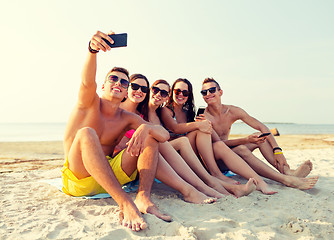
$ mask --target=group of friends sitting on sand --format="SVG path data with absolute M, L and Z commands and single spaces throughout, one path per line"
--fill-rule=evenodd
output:
M 319 177 L 305 177 L 312 171 L 312 162 L 306 161 L 296 169 L 290 169 L 282 150 L 278 145 L 273 135 L 259 136 L 263 133 L 271 133 L 266 126 L 239 107 L 222 104 L 221 100 L 223 91 L 218 82 L 212 78 L 207 78 L 203 81 L 201 93 L 207 105 L 203 114 L 196 116 L 192 83 L 183 77 L 178 79 L 171 85 L 165 80 L 156 80 L 151 86 L 147 78 L 141 74 L 130 75 L 125 68 L 116 67 L 109 71 L 103 83 L 101 98 L 97 93 L 96 73 L 97 69 L 97 52 L 112 50 L 103 38 L 113 43 L 112 38 L 106 34 L 98 31 L 89 41 L 89 52 L 83 70 L 78 99 L 67 125 L 64 139 L 65 163 L 62 169 L 63 190 L 67 195 L 80 196 L 107 193 L 115 200 L 121 209 L 120 220 L 122 225 L 136 231 L 147 228 L 147 224 L 141 214 L 150 213 L 166 221 L 171 221 L 171 217 L 161 212 L 151 199 L 151 188 L 155 178 L 181 193 L 185 201 L 197 204 L 214 202 L 228 194 L 237 197 L 246 196 L 256 189 L 264 194 L 276 194 L 261 177 L 274 180 L 287 186 L 303 190 L 313 188 Z M 238 120 L 243 121 L 258 132 L 243 138 L 229 139 L 231 125 Z M 139 180 L 139 188 L 135 201 L 122 189 L 123 185 L 136 179 L 138 174 Z M 242 184 L 224 175 L 219 167 L 221 163 L 233 172 L 247 179 L 248 183 Z M 271 167 L 251 153 L 258 148 Z

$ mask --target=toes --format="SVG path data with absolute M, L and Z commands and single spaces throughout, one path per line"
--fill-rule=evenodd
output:
M 147 224 L 144 222 L 143 221 L 140 225 L 140 228 L 143 230 L 147 228 Z
M 140 223 L 137 223 L 132 225 L 132 230 L 135 231 L 140 231 L 141 230 L 140 225 Z
M 211 204 L 215 202 L 216 202 L 217 199 L 213 198 L 210 198 L 206 199 L 202 202 L 206 204 Z
M 119 214 L 119 222 L 122 226 L 123 225 L 124 215 L 123 211 L 122 213 L 121 211 Z
M 125 220 L 122 221 L 122 226 L 127 227 L 128 227 L 129 223 Z

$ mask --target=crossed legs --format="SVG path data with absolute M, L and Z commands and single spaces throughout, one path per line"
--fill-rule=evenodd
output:
M 146 223 L 142 217 L 140 211 L 145 212 L 150 212 L 161 218 L 171 218 L 160 213 L 150 199 L 150 192 L 153 181 L 155 175 L 158 158 L 157 157 L 157 150 L 158 144 L 153 138 L 149 138 L 145 141 L 146 146 L 143 152 L 138 159 L 131 157 L 127 154 L 123 154 L 122 159 L 122 169 L 129 177 L 137 167 L 140 174 L 140 185 L 138 194 L 135 201 L 136 205 L 132 200 L 129 195 L 124 192 L 106 158 L 97 135 L 94 129 L 86 127 L 79 130 L 76 135 L 68 155 L 69 168 L 78 179 L 80 179 L 91 176 L 106 190 L 117 203 L 121 210 L 121 221 L 123 226 L 127 226 L 133 230 L 138 231 L 147 227 Z

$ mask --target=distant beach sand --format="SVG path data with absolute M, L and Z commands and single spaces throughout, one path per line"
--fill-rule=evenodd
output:
M 319 181 L 313 189 L 304 191 L 289 188 L 270 180 L 265 179 L 278 194 L 268 196 L 256 191 L 247 196 L 237 199 L 230 196 L 219 200 L 215 204 L 207 205 L 196 205 L 184 202 L 179 193 L 162 184 L 154 183 L 151 197 L 161 210 L 171 215 L 174 221 L 170 223 L 165 222 L 145 213 L 149 228 L 140 232 L 134 232 L 119 225 L 118 220 L 118 206 L 112 198 L 95 200 L 70 197 L 62 193 L 58 189 L 40 181 L 60 177 L 63 160 L 62 142 L 38 142 L 0 143 L 0 239 L 144 239 L 334 239 L 334 135 L 284 135 L 276 138 L 283 150 L 291 167 L 295 168 L 308 159 L 313 162 L 312 176 L 320 175 Z M 246 179 L 236 176 L 234 178 L 245 184 Z M 130 193 L 131 198 L 135 198 L 136 193 Z M 256 155 L 260 157 L 260 153 L 256 151 Z

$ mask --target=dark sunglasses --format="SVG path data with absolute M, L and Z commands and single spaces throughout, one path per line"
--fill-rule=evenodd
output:
M 188 97 L 189 95 L 189 91 L 187 90 L 174 89 L 174 93 L 177 95 L 180 95 L 181 92 L 184 97 Z
M 211 88 L 204 90 L 201 91 L 201 94 L 204 96 L 206 96 L 208 91 L 211 93 L 215 93 L 217 88 L 218 87 L 211 87 Z
M 138 90 L 140 88 L 143 93 L 148 93 L 149 88 L 146 86 L 144 86 L 134 83 L 129 84 L 131 85 L 131 89 L 134 90 Z
M 126 89 L 129 87 L 129 81 L 125 79 L 119 78 L 118 76 L 114 75 L 109 75 L 108 80 L 111 84 L 112 82 L 115 83 L 119 81 L 120 81 L 121 86 Z
M 155 95 L 159 93 L 160 92 L 161 97 L 165 98 L 166 97 L 170 94 L 165 90 L 161 90 L 160 88 L 156 87 L 152 87 L 152 89 L 151 89 L 153 94 Z

